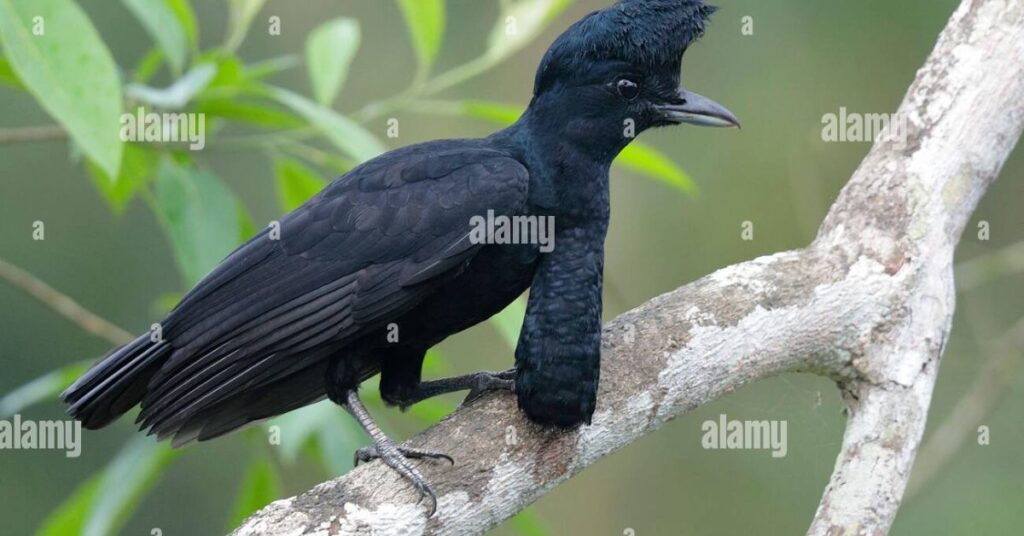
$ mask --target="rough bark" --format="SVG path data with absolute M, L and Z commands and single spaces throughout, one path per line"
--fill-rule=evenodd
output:
M 802 371 L 829 376 L 841 387 L 850 417 L 836 466 L 808 534 L 886 534 L 899 506 L 924 427 L 939 364 L 954 313 L 953 252 L 974 209 L 1017 142 L 1024 124 L 1024 4 L 1018 0 L 963 0 L 899 109 L 908 126 L 905 139 L 877 142 L 840 195 L 811 246 L 731 266 L 646 303 L 605 326 L 599 407 L 592 424 L 570 433 L 542 429 L 523 419 L 511 396 L 491 396 L 459 410 L 407 443 L 450 453 L 458 463 L 418 465 L 438 493 L 438 512 L 431 519 L 410 486 L 378 461 L 361 467 L 293 498 L 275 502 L 251 517 L 233 534 L 476 534 L 496 525 L 603 456 L 625 446 L 677 416 L 751 382 L 785 372 Z

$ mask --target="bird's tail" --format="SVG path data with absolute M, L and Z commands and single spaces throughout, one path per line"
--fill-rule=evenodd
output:
M 164 340 L 153 342 L 148 332 L 127 344 L 114 349 L 95 364 L 60 396 L 69 407 L 68 414 L 80 421 L 89 429 L 102 428 L 140 402 L 146 391 L 150 379 L 170 355 L 173 348 Z

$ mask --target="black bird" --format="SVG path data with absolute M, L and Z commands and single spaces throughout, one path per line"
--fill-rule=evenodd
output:
M 514 125 L 483 139 L 443 140 L 397 149 L 358 166 L 229 255 L 187 295 L 156 329 L 109 353 L 62 394 L 71 414 L 90 429 L 100 428 L 141 403 L 140 426 L 161 439 L 172 437 L 174 446 L 214 438 L 246 425 L 328 398 L 353 413 L 375 444 L 357 452 L 357 460 L 380 458 L 411 481 L 437 507 L 432 491 L 407 458 L 447 458 L 444 454 L 398 447 L 379 430 L 358 397 L 358 384 L 379 372 L 381 397 L 390 404 L 404 407 L 443 393 L 469 389 L 471 399 L 488 390 L 513 390 L 525 415 L 544 426 L 570 427 L 589 422 L 595 408 L 599 372 L 604 244 L 609 218 L 609 168 L 614 158 L 637 134 L 649 128 L 684 123 L 711 126 L 739 126 L 726 108 L 679 87 L 682 53 L 701 35 L 714 8 L 699 0 L 624 0 L 579 20 L 554 42 L 539 65 L 530 107 Z M 513 370 L 422 382 L 421 368 L 426 351 L 444 339 L 491 317 L 529 288 L 530 294 Z M 474 240 L 471 221 L 491 212 L 496 216 L 554 217 L 554 249 L 545 253 L 539 244 L 502 245 Z

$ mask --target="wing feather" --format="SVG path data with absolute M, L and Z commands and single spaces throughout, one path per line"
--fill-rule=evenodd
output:
M 175 436 L 175 444 L 216 436 L 253 421 L 283 412 L 324 397 L 323 362 L 359 338 L 414 307 L 463 266 L 481 246 L 468 240 L 471 217 L 493 212 L 514 216 L 525 207 L 529 179 L 526 169 L 516 160 L 479 142 L 454 141 L 425 144 L 391 152 L 351 171 L 280 222 L 280 239 L 265 230 L 230 255 L 186 296 L 162 325 L 174 351 L 150 381 L 138 421 L 160 437 Z

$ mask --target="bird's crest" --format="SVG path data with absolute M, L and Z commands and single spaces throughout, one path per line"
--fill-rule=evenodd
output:
M 718 9 L 702 0 L 621 0 L 608 8 L 592 13 L 573 25 L 552 44 L 541 63 L 536 80 L 536 92 L 548 84 L 558 69 L 570 68 L 574 64 L 582 66 L 597 61 L 618 60 L 642 66 L 659 66 L 677 64 L 688 46 L 703 35 L 707 19 Z

